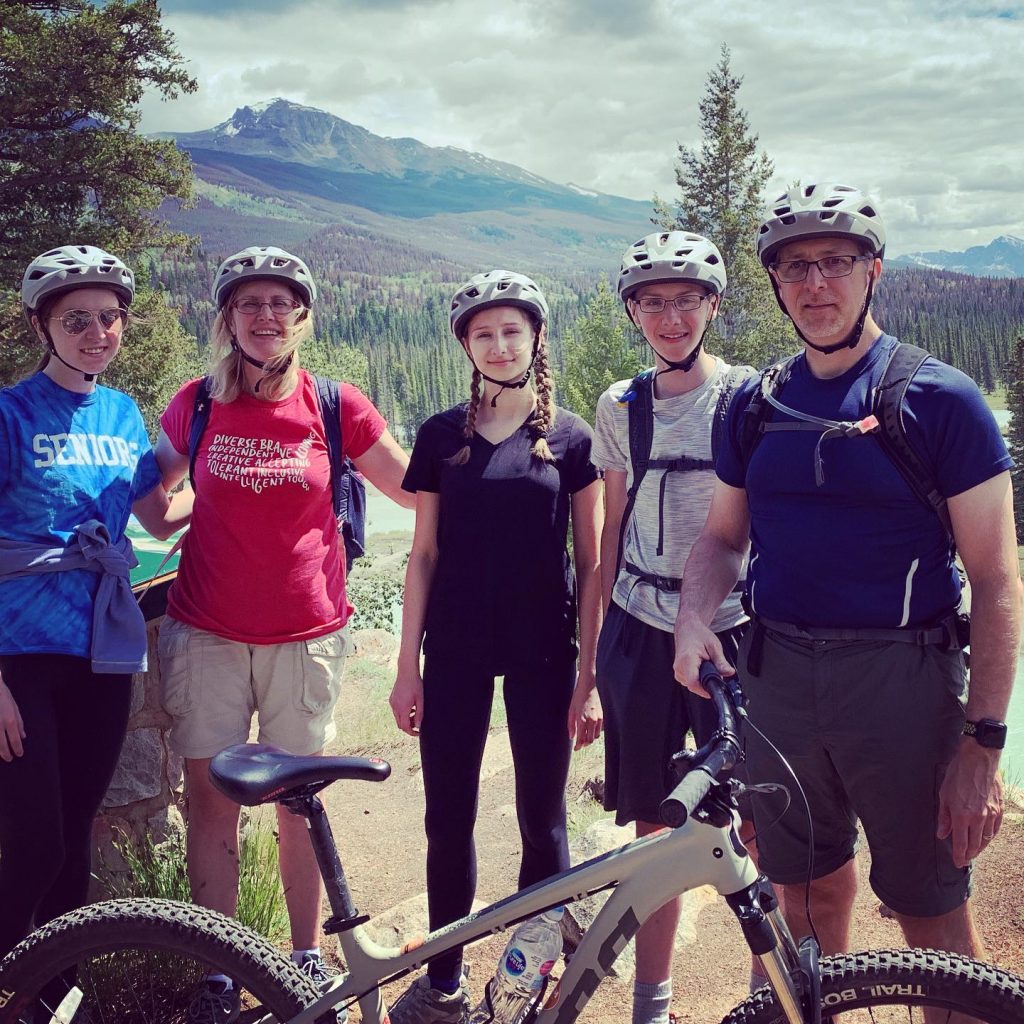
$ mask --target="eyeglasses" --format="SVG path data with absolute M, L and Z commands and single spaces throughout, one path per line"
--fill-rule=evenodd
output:
M 709 295 L 685 294 L 671 299 L 667 299 L 663 297 L 650 295 L 640 297 L 637 301 L 641 311 L 647 313 L 660 313 L 664 311 L 667 304 L 671 303 L 680 312 L 692 311 L 698 308 Z
M 103 329 L 111 330 L 118 321 L 124 321 L 127 316 L 127 311 L 116 307 L 111 307 L 95 313 L 89 310 L 81 309 L 66 310 L 63 314 L 49 318 L 58 320 L 66 334 L 70 336 L 80 335 L 90 327 L 94 320 L 98 319 Z
M 833 255 L 815 261 L 801 260 L 794 260 L 775 263 L 772 268 L 780 281 L 784 283 L 797 283 L 805 280 L 811 267 L 816 265 L 822 277 L 831 279 L 849 276 L 852 272 L 854 264 L 861 261 L 873 260 L 874 256 Z
M 259 314 L 264 306 L 268 306 L 273 314 L 277 316 L 287 316 L 302 308 L 302 304 L 294 300 L 283 297 L 276 297 L 269 301 L 261 301 L 250 297 L 231 304 L 233 308 L 242 315 L 249 316 Z

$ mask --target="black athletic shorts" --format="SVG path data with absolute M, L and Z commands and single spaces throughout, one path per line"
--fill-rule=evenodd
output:
M 623 825 L 635 821 L 658 824 L 660 804 L 675 784 L 670 765 L 671 756 L 682 749 L 687 732 L 692 729 L 698 747 L 708 739 L 718 723 L 712 701 L 697 696 L 674 680 L 674 635 L 640 621 L 612 602 L 604 621 L 597 649 L 597 686 L 603 704 L 605 751 L 605 810 L 616 810 L 616 824 Z M 717 634 L 727 658 L 734 664 L 745 624 Z

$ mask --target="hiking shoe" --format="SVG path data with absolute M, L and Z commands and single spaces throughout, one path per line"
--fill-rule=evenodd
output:
M 465 1024 L 469 1017 L 471 1002 L 464 984 L 455 993 L 449 994 L 431 987 L 429 977 L 424 975 L 412 983 L 389 1010 L 388 1014 L 391 1024 Z
M 309 977 L 319 989 L 323 992 L 331 982 L 342 974 L 340 970 L 327 964 L 320 956 L 305 952 L 301 961 L 297 965 L 302 973 Z M 346 1024 L 348 1017 L 347 1008 L 340 1007 L 335 1011 L 337 1024 Z
M 188 1006 L 186 1013 L 186 1024 L 230 1024 L 238 1018 L 240 1011 L 240 994 L 238 989 L 233 986 L 229 988 L 223 982 L 207 981 L 199 987 Z

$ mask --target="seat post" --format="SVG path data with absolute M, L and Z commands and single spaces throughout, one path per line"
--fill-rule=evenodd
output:
M 322 803 L 316 796 L 300 796 L 280 801 L 291 813 L 303 816 L 306 820 L 313 848 L 333 915 L 324 925 L 324 930 L 328 935 L 368 920 L 368 915 L 360 915 L 355 907 L 328 819 Z

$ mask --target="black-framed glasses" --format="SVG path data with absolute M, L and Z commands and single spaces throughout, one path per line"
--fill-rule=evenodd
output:
M 260 313 L 264 306 L 268 306 L 273 314 L 277 316 L 287 316 L 302 308 L 302 304 L 294 300 L 282 296 L 278 296 L 268 301 L 261 301 L 253 297 L 247 297 L 232 303 L 232 307 L 242 315 L 251 316 Z
M 70 309 L 59 315 L 50 318 L 59 321 L 65 333 L 70 336 L 80 335 L 90 327 L 94 320 L 98 319 L 104 330 L 111 330 L 119 320 L 123 323 L 127 316 L 127 311 L 116 307 L 111 307 L 96 312 L 83 309 Z
M 649 295 L 640 297 L 637 301 L 641 311 L 647 313 L 662 313 L 670 302 L 678 311 L 683 312 L 696 310 L 708 295 L 684 294 L 669 300 L 660 296 Z
M 873 260 L 874 256 L 862 255 L 831 255 L 815 261 L 803 260 L 792 260 L 775 263 L 772 268 L 778 279 L 784 283 L 797 283 L 805 280 L 812 266 L 816 266 L 823 278 L 838 278 L 851 275 L 855 262 Z

